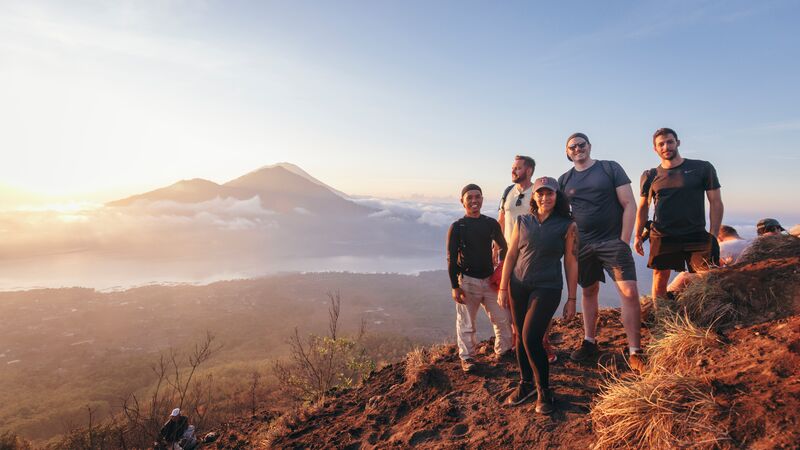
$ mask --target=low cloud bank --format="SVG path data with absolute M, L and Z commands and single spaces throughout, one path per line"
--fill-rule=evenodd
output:
M 416 201 L 373 198 L 353 199 L 358 203 L 378 210 L 378 212 L 371 214 L 371 218 L 386 220 L 406 220 L 435 227 L 446 227 L 463 215 L 463 208 L 457 203 L 450 203 L 434 202 L 428 203 Z

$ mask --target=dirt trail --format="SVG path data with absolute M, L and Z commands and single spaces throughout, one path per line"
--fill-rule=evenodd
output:
M 551 383 L 556 395 L 556 412 L 549 417 L 535 414 L 533 400 L 513 408 L 503 407 L 503 401 L 517 383 L 518 372 L 514 361 L 495 363 L 491 356 L 491 340 L 480 344 L 477 370 L 471 374 L 462 373 L 455 346 L 445 347 L 420 368 L 407 370 L 405 361 L 378 370 L 363 386 L 326 401 L 286 433 L 272 440 L 271 446 L 277 448 L 344 448 L 355 449 L 390 448 L 589 448 L 592 442 L 591 424 L 588 414 L 593 400 L 605 376 L 605 369 L 597 364 L 578 364 L 569 360 L 569 354 L 583 337 L 581 322 L 576 320 L 566 324 L 556 323 L 552 331 L 559 360 L 551 368 Z M 618 310 L 603 310 L 600 316 L 598 334 L 602 354 L 600 360 L 608 369 L 623 374 L 630 371 L 620 353 L 626 345 Z M 271 448 L 266 439 L 267 423 L 255 418 L 236 421 L 225 426 L 214 448 Z M 649 334 L 645 329 L 645 343 Z

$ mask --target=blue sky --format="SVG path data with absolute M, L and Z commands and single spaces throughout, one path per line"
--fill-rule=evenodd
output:
M 529 2 L 187 2 L 8 2 L 0 4 L 0 144 L 7 158 L 0 169 L 0 186 L 7 191 L 60 199 L 104 201 L 197 176 L 223 182 L 264 165 L 289 160 L 329 184 L 351 194 L 393 197 L 455 198 L 463 184 L 475 180 L 496 198 L 508 182 L 511 159 L 517 153 L 532 155 L 538 162 L 537 175 L 558 175 L 570 167 L 563 155 L 565 137 L 575 130 L 589 134 L 595 157 L 619 160 L 635 183 L 642 171 L 658 162 L 650 144 L 653 130 L 664 125 L 679 131 L 684 156 L 710 160 L 718 169 L 729 214 L 749 217 L 770 214 L 798 222 L 795 194 L 800 130 L 798 75 L 800 71 L 800 4 L 791 1 Z

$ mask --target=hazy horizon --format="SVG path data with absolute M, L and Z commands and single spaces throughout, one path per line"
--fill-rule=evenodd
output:
M 795 199 L 800 90 L 796 89 L 800 36 L 793 31 L 800 5 L 787 0 L 758 3 L 702 1 L 540 4 L 513 1 L 498 5 L 444 1 L 395 4 L 347 1 L 330 4 L 263 2 L 28 2 L 14 0 L 0 3 L 0 146 L 8 151 L 0 172 L 0 289 L 59 285 L 128 286 L 151 282 L 198 282 L 295 270 L 339 270 L 407 273 L 444 267 L 445 227 L 461 215 L 457 194 L 470 181 L 483 186 L 486 214 L 494 217 L 498 198 L 509 181 L 514 154 L 530 155 L 537 160 L 535 176 L 557 176 L 572 167 L 564 156 L 565 137 L 578 130 L 589 134 L 593 158 L 619 161 L 637 189 L 641 172 L 658 164 L 650 136 L 656 128 L 668 126 L 678 130 L 683 157 L 712 161 L 719 173 L 726 222 L 750 236 L 757 219 L 774 216 L 788 228 L 800 221 Z M 177 186 L 202 200 L 189 204 L 179 195 L 115 211 L 103 204 L 171 186 L 182 180 L 202 179 L 221 185 L 279 162 L 289 162 L 353 201 L 345 204 L 316 191 L 295 208 L 275 186 L 246 193 L 236 186 L 209 193 L 196 186 Z M 340 207 L 352 212 L 330 217 Z
M 564 138 L 576 130 L 590 135 L 595 158 L 620 161 L 635 184 L 643 171 L 658 164 L 650 139 L 655 129 L 666 125 L 679 131 L 683 156 L 710 160 L 718 169 L 728 212 L 759 216 L 793 210 L 800 116 L 797 112 L 800 91 L 795 89 L 800 35 L 792 31 L 800 6 L 787 0 L 758 3 L 705 1 L 536 4 L 513 1 L 498 5 L 444 1 L 395 4 L 349 1 L 327 4 L 267 2 L 28 2 L 12 0 L 0 4 L 0 119 L 5 125 L 0 141 L 8 156 L 0 171 L 0 208 L 104 202 L 164 186 L 183 178 L 202 178 L 221 183 L 266 164 L 288 160 L 349 195 L 385 198 L 452 198 L 466 182 L 478 182 L 487 192 L 502 193 L 514 154 L 527 154 L 538 160 L 537 175 L 558 175 L 571 167 L 564 156 Z

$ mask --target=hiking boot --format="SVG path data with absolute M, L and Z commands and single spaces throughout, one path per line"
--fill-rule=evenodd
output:
M 470 359 L 462 359 L 461 362 L 462 371 L 466 373 L 470 373 L 474 371 L 475 370 L 475 366 L 474 362 Z
M 508 406 L 516 406 L 524 402 L 533 396 L 536 392 L 533 387 L 532 383 L 527 383 L 521 382 L 515 390 L 508 396 L 504 403 Z
M 552 393 L 548 388 L 547 390 L 538 391 L 538 395 L 535 408 L 535 412 L 539 414 L 547 415 L 551 414 L 554 410 L 554 401 Z
M 592 343 L 584 339 L 582 342 L 581 346 L 570 354 L 570 359 L 576 362 L 581 362 L 586 361 L 592 359 L 596 359 L 599 353 L 598 347 L 596 343 Z
M 493 357 L 495 363 L 512 362 L 516 362 L 516 353 L 512 350 L 508 350 L 499 354 L 495 353 Z
M 548 361 L 551 364 L 555 363 L 558 359 L 554 349 L 551 344 L 547 336 L 543 339 L 543 345 L 547 355 Z
M 626 354 L 628 357 L 628 364 L 632 371 L 634 371 L 640 374 L 644 372 L 646 368 L 646 359 L 644 353 L 640 350 L 630 354 L 626 348 Z

